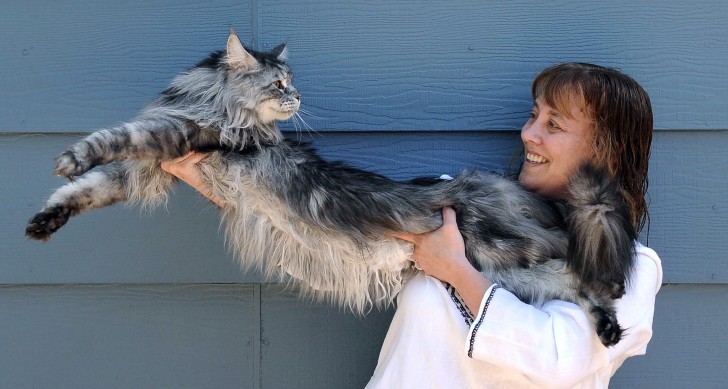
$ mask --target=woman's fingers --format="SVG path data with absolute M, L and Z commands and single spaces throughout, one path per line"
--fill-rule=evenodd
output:
M 199 153 L 192 151 L 182 156 L 162 163 L 167 162 L 173 164 L 195 164 L 208 157 L 210 153 Z
M 182 157 L 183 159 L 184 157 L 185 162 L 193 164 L 196 164 L 208 157 L 211 153 L 203 153 L 191 152 Z
M 185 161 L 186 159 L 191 157 L 194 153 L 195 152 L 191 152 L 179 157 L 167 160 L 165 160 L 161 161 L 160 166 L 163 170 L 169 173 L 177 166 Z
M 188 169 L 192 167 L 210 155 L 209 153 L 198 153 L 193 151 L 177 158 L 172 159 L 163 161 L 160 163 L 160 167 L 165 171 L 171 174 L 176 175 L 184 173 Z
M 416 244 L 419 239 L 419 236 L 415 234 L 404 232 L 396 232 L 389 234 L 393 237 L 402 240 L 407 241 L 411 243 Z
M 454 225 L 457 229 L 457 226 L 456 213 L 454 209 L 450 207 L 444 207 L 442 211 L 443 221 L 443 226 L 446 225 Z
M 389 235 L 395 238 L 413 243 L 416 246 L 421 242 L 422 238 L 425 234 L 420 235 L 406 232 L 394 232 Z M 454 226 L 457 230 L 457 225 L 456 214 L 453 208 L 449 207 L 444 207 L 442 210 L 443 221 L 443 225 Z

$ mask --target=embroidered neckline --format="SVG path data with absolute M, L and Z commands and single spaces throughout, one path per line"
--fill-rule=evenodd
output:
M 470 327 L 474 320 L 474 316 L 462 299 L 459 294 L 451 284 L 444 282 L 443 283 L 448 293 L 456 307 L 459 311 L 463 318 L 466 325 Z

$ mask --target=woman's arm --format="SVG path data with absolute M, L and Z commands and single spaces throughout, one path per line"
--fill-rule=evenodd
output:
M 213 194 L 211 189 L 203 181 L 196 165 L 201 161 L 206 158 L 209 154 L 191 152 L 179 158 L 160 162 L 160 167 L 166 172 L 173 175 L 186 183 L 220 207 L 224 206 L 222 201 Z
M 636 266 L 626 295 L 616 301 L 618 321 L 627 330 L 617 345 L 607 348 L 601 344 L 587 315 L 576 304 L 555 300 L 538 307 L 524 303 L 507 290 L 499 289 L 484 295 L 491 282 L 478 273 L 479 278 L 472 275 L 474 270 L 465 257 L 464 246 L 455 221 L 454 211 L 447 209 L 443 211 L 444 226 L 431 233 L 420 235 L 402 233 L 394 236 L 415 243 L 414 259 L 425 273 L 453 285 L 475 317 L 464 343 L 465 352 L 474 359 L 517 370 L 539 385 L 545 387 L 566 387 L 574 385 L 590 375 L 603 373 L 610 377 L 626 358 L 644 353 L 651 336 L 655 297 L 662 280 L 661 263 L 655 252 L 638 244 L 636 258 Z
M 542 307 L 536 307 L 522 302 L 509 292 L 502 289 L 497 290 L 486 312 L 479 312 L 469 332 L 466 347 L 471 350 L 472 358 L 513 368 L 525 374 L 542 386 L 572 386 L 592 374 L 605 374 L 607 378 L 612 375 L 625 359 L 631 356 L 644 354 L 648 343 L 651 338 L 655 298 L 661 284 L 662 274 L 660 261 L 655 252 L 641 246 L 637 248 L 636 265 L 625 295 L 616 301 L 618 319 L 622 327 L 626 329 L 620 342 L 612 347 L 604 347 L 599 341 L 592 324 L 581 308 L 572 303 L 556 300 L 548 302 Z M 482 321 L 476 329 L 476 324 L 482 316 Z

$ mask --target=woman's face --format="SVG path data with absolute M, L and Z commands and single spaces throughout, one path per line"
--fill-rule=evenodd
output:
M 582 111 L 574 98 L 570 98 L 570 112 L 560 112 L 539 99 L 535 101 L 530 120 L 526 122 L 521 131 L 521 136 L 525 151 L 525 160 L 519 176 L 519 181 L 525 188 L 554 199 L 565 199 L 568 195 L 568 184 L 572 175 L 580 165 L 594 157 L 593 147 L 594 127 Z

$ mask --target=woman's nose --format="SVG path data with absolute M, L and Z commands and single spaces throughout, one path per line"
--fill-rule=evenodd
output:
M 542 140 L 541 133 L 542 128 L 542 124 L 536 118 L 529 121 L 524 125 L 521 131 L 521 138 L 524 143 L 529 143 L 540 144 Z

